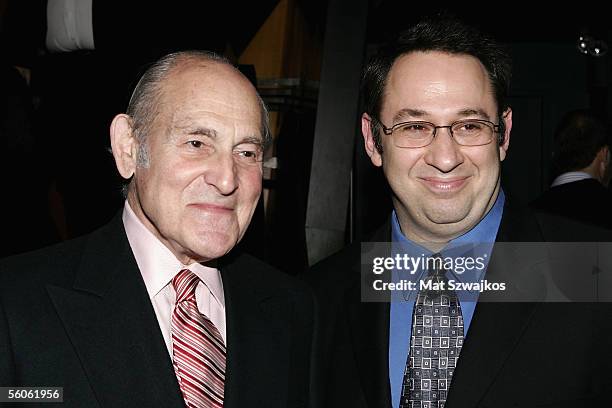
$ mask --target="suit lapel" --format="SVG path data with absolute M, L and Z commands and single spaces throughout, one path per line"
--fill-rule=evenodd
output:
M 360 259 L 355 259 L 351 266 L 353 270 L 350 276 L 354 279 L 349 287 L 346 294 L 348 313 L 350 332 L 361 384 L 368 407 L 391 407 L 391 397 L 389 375 L 389 334 L 390 306 L 388 302 L 361 302 L 361 264 Z M 388 221 L 369 238 L 369 242 L 389 242 L 391 234 L 390 222 Z
M 288 300 L 286 291 L 274 291 L 274 285 L 263 264 L 247 256 L 236 255 L 226 258 L 220 265 L 224 288 L 227 324 L 227 350 L 225 396 L 225 408 L 249 406 L 255 401 L 268 401 L 270 406 L 286 406 L 288 398 L 287 391 L 287 375 L 282 373 L 291 373 L 290 360 L 284 356 L 291 356 L 291 340 L 290 336 L 293 312 L 293 304 Z
M 496 301 L 494 293 L 483 293 L 478 303 L 454 374 L 446 405 L 452 408 L 461 407 L 470 408 L 478 405 L 499 372 L 519 341 L 537 306 L 537 303 Z M 501 242 L 535 242 L 543 239 L 536 221 L 529 212 L 521 212 L 506 203 L 496 241 Z M 518 264 L 518 260 L 514 261 L 506 255 L 503 259 L 495 253 L 494 248 L 490 264 L 487 270 L 487 278 L 495 280 L 495 276 L 512 277 L 512 266 Z
M 482 398 L 518 342 L 533 313 L 536 306 L 532 303 L 516 303 L 512 304 L 496 303 L 478 303 L 477 308 L 461 353 L 457 368 L 454 374 L 447 401 L 448 407 L 475 407 Z
M 183 401 L 166 347 L 143 281 L 128 243 L 119 215 L 108 226 L 91 235 L 85 249 L 73 287 L 67 288 L 48 285 L 47 290 L 68 335 L 75 349 L 94 392 L 101 406 L 115 407 L 126 406 L 129 395 L 129 406 L 151 406 L 184 407 Z
M 389 347 L 389 303 L 351 303 L 349 310 L 349 319 L 354 351 L 361 384 L 369 408 L 380 407 L 390 407 L 391 401 L 388 356 Z M 356 291 L 357 297 L 360 292 Z

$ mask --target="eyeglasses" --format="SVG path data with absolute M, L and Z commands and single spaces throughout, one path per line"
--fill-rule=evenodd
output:
M 437 126 L 432 123 L 424 121 L 416 121 L 402 122 L 394 125 L 388 128 L 377 119 L 372 117 L 377 123 L 381 125 L 383 132 L 387 135 L 393 135 L 393 140 L 396 147 L 405 148 L 416 148 L 428 146 L 434 140 L 438 128 L 448 128 L 452 137 L 457 144 L 464 146 L 479 146 L 488 144 L 492 142 L 496 133 L 500 133 L 500 126 L 486 120 L 476 119 L 470 119 L 457 121 L 445 126 Z

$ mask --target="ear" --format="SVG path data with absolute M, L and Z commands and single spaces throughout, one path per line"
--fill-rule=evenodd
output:
M 362 134 L 364 139 L 365 149 L 373 164 L 378 167 L 382 166 L 382 157 L 379 151 L 377 150 L 372 131 L 372 119 L 367 113 L 363 113 L 361 119 L 361 128 Z
M 134 174 L 137 163 L 137 153 L 138 145 L 132 131 L 131 118 L 125 114 L 118 114 L 113 120 L 110 127 L 111 148 L 118 171 L 123 178 L 128 179 Z
M 610 155 L 609 147 L 605 145 L 598 151 L 598 153 L 597 154 L 602 162 L 607 163 L 610 159 L 609 153 Z
M 504 160 L 506 156 L 510 141 L 510 137 L 512 126 L 512 111 L 509 106 L 502 115 L 502 119 L 504 122 L 504 137 L 503 141 L 499 146 L 499 153 L 500 161 Z
M 610 165 L 610 152 L 608 146 L 603 146 L 598 152 L 596 157 L 599 161 L 599 171 L 603 179 L 603 175 L 607 172 L 607 170 Z
M 612 176 L 612 163 L 611 152 L 609 146 L 604 146 L 602 149 L 603 153 L 601 153 L 605 155 L 600 166 L 601 181 L 604 186 L 608 187 L 610 180 Z

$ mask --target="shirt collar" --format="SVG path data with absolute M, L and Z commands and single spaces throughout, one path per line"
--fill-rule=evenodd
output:
M 573 171 L 564 173 L 555 178 L 550 187 L 552 187 L 577 181 L 593 178 L 590 174 L 585 172 L 579 171 Z
M 156 296 L 172 279 L 181 269 L 189 269 L 207 286 L 211 293 L 221 304 L 225 304 L 221 277 L 219 270 L 196 263 L 189 265 L 182 264 L 174 255 L 153 233 L 149 231 L 135 214 L 126 199 L 122 216 L 124 227 L 133 253 L 142 276 L 150 298 Z

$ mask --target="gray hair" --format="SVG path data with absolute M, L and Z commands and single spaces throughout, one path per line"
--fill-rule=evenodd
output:
M 237 70 L 235 66 L 226 58 L 213 52 L 197 50 L 191 50 L 171 53 L 164 56 L 148 67 L 136 85 L 128 103 L 127 113 L 131 120 L 132 130 L 139 144 L 137 159 L 137 165 L 145 168 L 149 166 L 149 154 L 147 146 L 147 137 L 150 132 L 155 117 L 159 114 L 160 106 L 159 102 L 163 83 L 172 69 L 176 67 L 180 62 L 187 60 L 193 60 L 212 61 L 227 65 Z M 264 148 L 270 144 L 271 136 L 267 106 L 259 94 L 257 93 L 261 114 L 261 130 Z M 123 189 L 125 195 L 127 187 Z
M 192 59 L 218 62 L 235 68 L 233 64 L 226 58 L 210 51 L 191 50 L 177 52 L 166 55 L 154 63 L 147 69 L 138 82 L 132 94 L 128 104 L 127 113 L 132 120 L 132 128 L 141 147 L 146 145 L 146 138 L 150 131 L 153 120 L 159 112 L 159 102 L 162 84 L 172 69 L 177 66 L 179 62 Z M 268 109 L 261 97 L 257 94 L 261 112 L 262 133 L 264 145 L 268 145 L 272 139 L 269 126 Z M 148 152 L 139 152 L 138 159 L 148 163 Z

